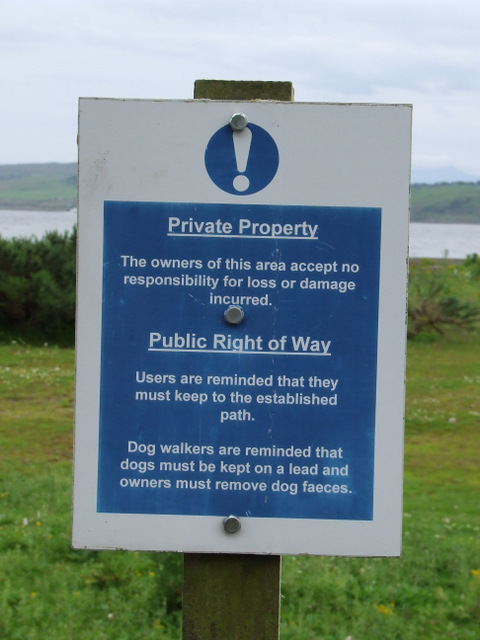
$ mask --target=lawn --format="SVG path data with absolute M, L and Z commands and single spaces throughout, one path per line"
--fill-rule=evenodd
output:
M 281 640 L 435 640 L 451 638 L 478 640 L 480 624 L 480 437 L 480 346 L 478 334 L 448 333 L 442 337 L 420 336 L 408 344 L 403 551 L 402 559 L 285 557 L 283 561 Z M 172 554 L 121 552 L 73 551 L 70 547 L 71 487 L 74 351 L 50 346 L 34 347 L 19 343 L 0 346 L 0 635 L 1 639 L 100 640 L 104 638 L 180 640 L 181 634 L 181 600 L 182 556 Z

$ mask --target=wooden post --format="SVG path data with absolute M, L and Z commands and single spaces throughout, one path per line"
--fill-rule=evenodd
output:
M 277 640 L 279 636 L 280 594 L 280 577 L 281 557 L 276 555 L 266 556 L 255 555 L 201 554 L 184 554 L 183 623 L 183 640 Z
M 183 616 L 183 640 L 279 640 L 281 556 L 275 555 L 201 554 L 184 554 Z M 194 99 L 231 100 L 264 100 L 293 101 L 293 88 L 291 82 L 232 81 L 196 80 L 194 91 Z
M 196 80 L 194 87 L 194 99 L 200 99 L 223 100 L 260 100 L 283 101 L 293 101 L 294 97 L 294 90 L 291 82 L 275 81 L 236 81 L 214 80 Z

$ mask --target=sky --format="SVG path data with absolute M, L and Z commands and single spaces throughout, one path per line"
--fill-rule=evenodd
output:
M 474 0 L 286 0 L 77 0 L 0 0 L 0 164 L 76 161 L 78 97 L 162 99 L 191 99 L 195 79 L 258 80 L 292 81 L 297 102 L 413 103 L 412 181 L 420 182 L 480 180 L 480 2 Z

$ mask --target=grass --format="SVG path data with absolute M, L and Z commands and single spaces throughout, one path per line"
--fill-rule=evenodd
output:
M 480 624 L 480 553 L 479 472 L 480 450 L 480 350 L 478 334 L 447 334 L 441 338 L 425 334 L 409 342 L 408 354 L 403 551 L 402 559 L 285 557 L 283 561 L 281 640 L 399 640 L 478 639 Z M 13 344 L 0 346 L 0 637 L 5 639 L 98 640 L 105 638 L 178 640 L 181 636 L 181 555 L 151 553 L 76 551 L 70 549 L 71 475 L 73 399 L 73 350 Z

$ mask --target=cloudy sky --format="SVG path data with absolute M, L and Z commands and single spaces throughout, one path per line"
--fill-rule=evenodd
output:
M 480 2 L 474 0 L 180 0 L 0 0 L 0 164 L 76 161 L 77 105 L 78 96 L 191 99 L 196 78 L 240 80 L 287 80 L 293 82 L 296 101 L 413 103 L 414 107 L 413 153 L 413 177 L 415 181 L 480 180 Z

